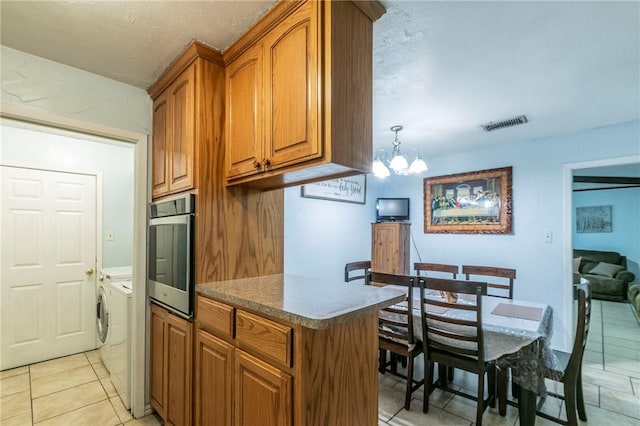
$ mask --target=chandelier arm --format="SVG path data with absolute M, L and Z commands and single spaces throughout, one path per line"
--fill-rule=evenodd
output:
M 395 138 L 392 143 L 393 149 L 389 160 L 386 150 L 382 148 L 378 149 L 374 160 L 373 168 L 374 175 L 378 177 L 383 178 L 390 175 L 390 168 L 395 174 L 402 175 L 417 175 L 429 169 L 421 157 L 418 149 L 412 148 L 405 154 L 401 153 L 400 146 L 401 142 L 398 138 L 398 132 L 403 129 L 403 126 L 395 125 L 389 129 L 395 133 Z M 415 150 L 416 152 L 415 157 L 409 166 L 408 160 L 409 154 Z

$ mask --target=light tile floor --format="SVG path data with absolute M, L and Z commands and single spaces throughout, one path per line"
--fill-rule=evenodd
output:
M 162 421 L 153 414 L 140 419 L 134 419 L 125 407 L 116 392 L 100 359 L 97 351 L 91 351 L 0 372 L 0 426 L 21 426 L 25 425 L 51 426 L 58 425 L 62 426 L 89 425 L 93 426 L 140 425 L 149 426 L 162 425 Z
M 583 362 L 583 386 L 588 422 L 584 425 L 640 425 L 640 325 L 628 303 L 594 300 L 589 334 Z M 380 376 L 379 425 L 458 425 L 469 426 L 475 423 L 475 402 L 437 389 L 430 397 L 430 409 L 428 414 L 422 413 L 423 387 L 414 392 L 410 410 L 404 410 L 404 380 L 386 374 Z M 483 425 L 518 425 L 518 408 L 507 406 L 507 417 L 500 417 L 496 409 L 488 408 L 483 417 Z M 473 394 L 476 389 L 476 376 L 456 369 L 454 385 L 463 388 Z M 543 411 L 566 418 L 562 401 L 549 397 L 544 404 Z M 535 425 L 554 425 L 556 424 L 537 416 Z M 556 391 L 560 388 L 550 381 L 548 388 Z M 415 363 L 422 367 L 422 358 L 417 358 Z M 416 374 L 421 378 L 422 368 Z
M 25 425 L 76 425 L 109 426 L 162 425 L 161 420 L 153 414 L 141 419 L 133 419 L 120 400 L 96 351 L 92 351 L 0 372 L 0 426 Z M 597 425 L 614 424 L 619 426 L 640 424 L 640 327 L 629 304 L 594 300 L 590 332 L 583 365 L 583 385 L 587 407 L 588 424 Z M 414 393 L 410 411 L 404 409 L 404 380 L 388 375 L 380 375 L 379 425 L 472 425 L 475 418 L 475 402 L 437 390 L 431 396 L 429 414 L 422 414 L 423 388 Z M 518 425 L 517 408 L 508 406 L 506 417 L 500 417 L 495 409 L 489 408 L 482 419 L 486 425 Z M 454 385 L 475 392 L 475 376 L 456 370 Z M 548 397 L 543 410 L 556 414 L 565 412 L 560 401 Z M 535 420 L 537 425 L 555 424 L 539 417 Z M 418 359 L 416 364 L 421 365 L 423 360 Z

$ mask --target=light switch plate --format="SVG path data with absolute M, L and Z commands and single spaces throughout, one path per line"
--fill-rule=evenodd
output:
M 545 232 L 544 237 L 544 242 L 547 243 L 551 243 L 552 241 L 552 232 L 553 231 L 549 230 Z
M 113 241 L 114 239 L 114 232 L 112 230 L 108 230 L 110 231 L 107 231 L 106 238 L 107 241 Z

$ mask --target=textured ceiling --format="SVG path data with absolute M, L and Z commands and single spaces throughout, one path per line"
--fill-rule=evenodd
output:
M 220 51 L 224 50 L 236 40 L 273 5 L 274 1 L 38 1 L 8 1 L 2 0 L 0 4 L 1 20 L 1 43 L 6 46 L 111 78 L 146 89 L 159 77 L 162 72 L 182 51 L 189 42 L 195 38 Z
M 426 158 L 496 144 L 511 144 L 640 119 L 640 3 L 635 1 L 620 2 L 568 1 L 559 2 L 525 1 L 499 2 L 475 1 L 382 1 L 388 12 L 374 25 L 374 146 L 389 149 L 393 140 L 392 125 L 401 124 L 405 128 L 399 135 L 404 151 L 415 146 Z M 0 40 L 3 45 L 144 88 L 148 87 L 193 38 L 223 51 L 273 5 L 273 1 L 49 1 L 43 2 L 2 0 L 0 4 L 1 24 Z M 530 123 L 487 133 L 480 128 L 481 124 L 520 115 L 527 114 Z
M 390 2 L 388 13 L 381 18 L 375 29 L 375 83 L 374 138 L 379 146 L 385 137 L 390 148 L 393 135 L 388 128 L 394 124 L 405 125 L 399 137 L 408 146 L 418 145 L 427 155 L 437 155 L 489 145 L 525 141 L 633 120 L 640 118 L 640 3 L 636 2 L 480 2 Z M 528 124 L 485 133 L 479 125 L 514 117 L 524 113 L 529 119 Z

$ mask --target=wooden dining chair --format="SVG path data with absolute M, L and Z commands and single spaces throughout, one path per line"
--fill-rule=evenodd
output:
M 482 277 L 482 279 L 488 278 L 487 285 L 490 295 L 509 299 L 513 299 L 513 287 L 516 276 L 516 270 L 514 269 L 485 266 L 463 265 L 462 272 L 467 280 L 478 277 Z M 500 415 L 506 414 L 507 385 L 510 372 L 509 369 L 501 369 L 497 371 L 497 395 L 500 402 Z M 518 394 L 518 388 L 512 384 L 512 393 L 515 398 Z
M 362 280 L 363 284 L 366 280 L 366 275 L 371 269 L 371 260 L 365 261 L 359 261 L 347 263 L 344 270 L 344 278 L 345 282 L 349 282 L 358 280 Z
M 494 291 L 490 291 L 490 295 L 509 299 L 513 299 L 513 288 L 514 280 L 516 277 L 516 269 L 501 268 L 485 266 L 463 265 L 462 270 L 466 280 L 471 280 L 473 274 L 474 277 L 481 277 L 482 281 L 487 281 L 487 287 L 490 289 L 497 289 Z M 496 278 L 500 281 L 505 278 L 506 282 L 494 282 Z M 486 280 L 487 276 L 491 279 Z
M 417 262 L 413 264 L 417 275 L 421 277 L 423 271 L 424 276 L 429 276 L 429 273 L 436 273 L 440 275 L 431 276 L 431 277 L 436 278 L 443 278 L 442 274 L 451 274 L 451 278 L 456 279 L 459 272 L 459 267 L 456 265 L 433 263 L 425 263 Z M 454 367 L 449 367 L 439 364 L 438 370 L 439 377 L 443 378 L 447 378 L 449 382 L 452 382 L 454 378 Z
M 422 342 L 414 337 L 412 309 L 413 305 L 413 291 L 417 283 L 417 277 L 369 272 L 367 276 L 368 284 L 401 286 L 406 288 L 406 296 L 403 302 L 382 309 L 379 314 L 379 369 L 382 374 L 389 372 L 406 380 L 405 400 L 404 409 L 409 410 L 412 393 L 424 384 L 424 380 L 414 380 L 414 360 L 422 351 L 423 346 Z M 406 375 L 399 373 L 397 369 L 397 363 L 392 354 L 407 357 L 407 371 Z M 391 352 L 391 359 L 387 362 L 387 351 Z
M 484 343 L 482 325 L 482 295 L 486 295 L 487 283 L 419 277 L 420 291 L 420 303 L 425 359 L 425 394 L 423 400 L 423 412 L 427 413 L 429 409 L 429 395 L 436 388 L 477 401 L 476 425 L 481 426 L 483 414 L 487 407 L 495 401 L 495 381 L 494 367 L 484 360 Z M 433 380 L 435 362 L 478 374 L 478 391 L 475 396 L 448 386 L 446 380 Z M 464 303 L 460 303 L 426 295 L 429 290 L 441 291 L 476 296 L 470 299 L 465 298 Z M 484 398 L 485 372 L 488 379 L 488 398 Z M 452 310 L 456 310 L 456 314 L 451 316 Z
M 451 274 L 453 279 L 456 279 L 459 271 L 458 265 L 454 265 L 434 263 L 425 263 L 417 262 L 413 264 L 417 275 L 421 277 L 421 272 L 426 273 L 423 275 L 428 276 L 428 272 L 433 272 Z
M 571 353 L 555 350 L 553 351 L 559 363 L 552 366 L 546 366 L 545 375 L 548 379 L 559 381 L 563 386 L 563 395 L 552 392 L 546 394 L 565 401 L 565 408 L 567 420 L 552 416 L 541 411 L 545 398 L 541 398 L 536 411 L 536 415 L 560 424 L 573 426 L 578 424 L 577 419 L 587 422 L 582 385 L 582 361 L 589 330 L 591 310 L 591 290 L 590 283 L 585 283 L 575 286 L 577 294 L 578 308 L 576 334 Z

